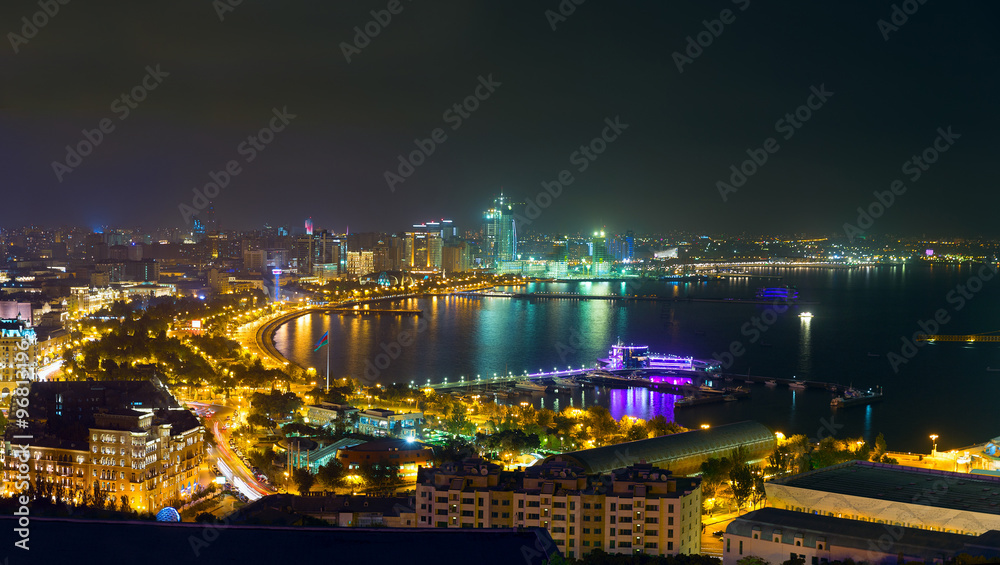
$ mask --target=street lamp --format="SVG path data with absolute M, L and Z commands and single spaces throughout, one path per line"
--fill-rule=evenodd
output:
M 936 440 L 937 440 L 939 436 L 937 434 L 933 434 L 929 436 L 932 442 L 932 450 L 931 454 L 933 457 L 936 453 Z

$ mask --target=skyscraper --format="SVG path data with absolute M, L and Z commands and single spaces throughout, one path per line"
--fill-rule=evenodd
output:
M 517 237 L 512 202 L 502 194 L 493 200 L 493 206 L 484 213 L 483 248 L 486 255 L 486 267 L 496 267 L 501 261 L 512 261 L 517 259 Z

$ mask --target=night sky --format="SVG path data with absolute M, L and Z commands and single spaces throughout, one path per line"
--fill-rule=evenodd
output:
M 45 224 L 183 226 L 179 204 L 192 204 L 193 191 L 234 159 L 241 170 L 215 200 L 221 228 L 252 228 L 267 223 L 297 227 L 310 215 L 320 228 L 395 231 L 420 221 L 450 216 L 462 229 L 475 228 L 482 211 L 501 188 L 517 200 L 535 200 L 545 182 L 568 169 L 575 179 L 527 227 L 540 232 L 609 229 L 836 233 L 898 178 L 908 187 L 870 228 L 875 232 L 939 235 L 997 235 L 998 44 L 996 4 L 935 1 L 895 3 L 915 11 L 885 39 L 877 21 L 892 22 L 892 1 L 770 3 L 759 0 L 696 2 L 584 2 L 553 25 L 560 2 L 399 1 L 400 11 L 347 63 L 342 46 L 391 2 L 276 1 L 245 0 L 220 18 L 211 0 L 156 2 L 68 2 L 25 43 L 13 37 L 40 8 L 36 0 L 5 0 L 0 7 L 4 40 L 0 48 L 0 169 L 3 186 L 0 225 Z M 779 146 L 738 191 L 723 199 L 717 186 L 771 136 Z M 437 127 L 447 138 L 392 191 L 384 176 Z M 61 182 L 52 166 L 106 118 L 114 128 Z M 915 182 L 900 169 L 949 126 L 959 136 Z M 296 115 L 250 163 L 237 147 L 272 121 L 274 108 Z M 616 115 L 627 127 L 583 172 L 571 154 L 592 141 Z M 833 93 L 787 141 L 775 123 L 805 103 L 820 86 Z M 731 11 L 720 33 L 679 71 L 674 57 L 726 9 Z M 455 114 L 444 114 L 490 76 L 498 84 L 458 126 Z M 157 65 L 167 76 L 124 116 L 121 94 L 131 91 Z

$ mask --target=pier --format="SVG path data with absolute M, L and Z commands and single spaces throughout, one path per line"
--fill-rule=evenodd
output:
M 612 301 L 635 302 L 702 302 L 753 305 L 766 305 L 785 304 L 789 306 L 804 305 L 815 305 L 820 303 L 813 301 L 783 300 L 768 299 L 712 298 L 671 297 L 648 295 L 638 296 L 630 295 L 626 296 L 612 295 L 596 295 L 567 292 L 550 292 L 516 293 L 497 291 L 471 291 L 457 294 L 468 296 L 523 299 L 604 300 Z
M 946 342 L 1000 342 L 1000 335 L 996 335 L 995 331 L 982 334 L 960 335 L 936 335 L 920 334 L 916 336 L 916 341 L 928 342 L 932 343 L 937 341 Z
M 390 314 L 395 315 L 411 315 L 422 316 L 422 309 L 386 308 L 357 308 L 337 307 L 321 308 L 327 312 L 343 314 L 364 315 Z

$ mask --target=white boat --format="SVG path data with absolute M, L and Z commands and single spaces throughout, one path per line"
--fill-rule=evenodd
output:
M 814 315 L 810 312 L 803 312 L 799 314 L 798 313 L 798 317 L 803 318 L 812 318 L 813 316 Z
M 765 386 L 772 387 L 777 386 L 777 382 L 775 380 L 771 379 L 764 382 Z
M 788 387 L 794 390 L 804 390 L 807 388 L 805 384 L 801 382 L 791 382 Z
M 577 387 L 582 386 L 574 378 L 570 377 L 559 377 L 557 376 L 552 378 L 553 382 L 556 386 L 565 387 Z
M 533 392 L 544 392 L 547 387 L 542 384 L 530 381 L 519 381 L 515 386 L 516 390 L 517 389 Z

